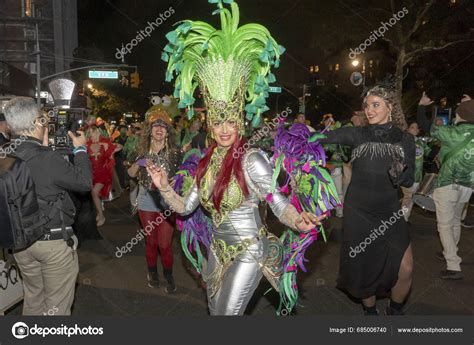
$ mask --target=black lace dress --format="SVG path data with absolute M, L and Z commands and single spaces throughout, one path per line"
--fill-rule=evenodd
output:
M 415 145 L 413 136 L 403 132 L 392 123 L 381 125 L 371 125 L 364 127 L 343 128 L 327 133 L 327 139 L 322 141 L 329 144 L 336 143 L 353 147 L 352 160 L 352 178 L 344 201 L 344 235 L 341 251 L 338 287 L 361 299 L 367 298 L 383 291 L 388 291 L 396 284 L 402 258 L 410 243 L 409 231 L 403 215 L 398 196 L 398 186 L 410 187 L 414 181 Z

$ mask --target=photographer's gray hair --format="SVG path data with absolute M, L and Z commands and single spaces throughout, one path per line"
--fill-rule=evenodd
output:
M 40 114 L 40 111 L 37 105 L 33 99 L 28 97 L 16 97 L 5 104 L 4 111 L 5 119 L 13 133 L 18 134 L 31 128 L 31 125 Z

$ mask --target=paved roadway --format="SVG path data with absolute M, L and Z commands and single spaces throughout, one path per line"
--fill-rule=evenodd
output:
M 152 289 L 147 286 L 146 277 L 146 266 L 144 254 L 144 241 L 137 244 L 132 251 L 120 258 L 115 257 L 117 246 L 122 247 L 134 236 L 139 227 L 136 219 L 129 216 L 128 198 L 125 194 L 119 199 L 106 205 L 107 224 L 100 229 L 103 240 L 85 241 L 79 251 L 80 269 L 73 314 L 82 316 L 139 315 L 175 316 L 188 315 L 207 315 L 206 297 L 180 250 L 177 232 L 174 240 L 175 256 L 174 272 L 178 290 L 174 295 L 166 295 L 163 288 Z M 426 213 L 415 206 L 411 220 L 411 232 L 415 263 L 412 293 L 406 306 L 406 315 L 436 315 L 457 314 L 474 315 L 474 229 L 463 229 L 460 244 L 460 253 L 464 261 L 463 270 L 465 278 L 459 281 L 444 281 L 437 278 L 439 273 L 445 265 L 434 256 L 435 252 L 440 250 L 434 215 Z M 338 235 L 341 231 L 342 223 L 340 219 L 332 218 L 328 221 L 328 230 L 331 234 L 330 240 L 327 244 L 321 240 L 314 244 L 307 253 L 309 273 L 300 272 L 298 278 L 301 296 L 296 313 L 300 315 L 358 315 L 362 313 L 360 305 L 335 288 L 338 267 L 339 251 Z M 277 303 L 277 294 L 273 291 L 264 296 L 264 292 L 269 288 L 269 284 L 263 279 L 247 311 L 250 315 L 275 315 L 275 307 Z M 280 224 L 270 216 L 269 223 L 276 233 L 282 230 Z M 380 298 L 377 303 L 379 310 L 384 310 L 387 299 Z M 21 304 L 9 313 L 13 315 L 21 313 Z M 474 211 L 470 211 L 469 217 L 474 218 Z

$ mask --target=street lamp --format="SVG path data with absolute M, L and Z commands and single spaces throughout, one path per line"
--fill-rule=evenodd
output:
M 365 88 L 366 78 L 366 67 L 365 58 L 362 58 L 362 70 L 361 72 L 353 72 L 351 75 L 351 83 L 356 86 L 360 85 L 361 83 Z M 351 63 L 353 67 L 358 67 L 361 63 L 360 59 L 353 59 Z
M 71 97 L 72 99 L 74 89 L 76 84 L 72 81 L 64 78 L 59 78 L 61 79 L 56 79 L 52 81 L 48 84 L 50 90 L 54 101 L 54 105 L 60 108 L 69 109 L 70 105 Z
M 88 83 L 87 86 L 90 90 L 91 89 L 93 88 L 93 85 L 90 83 Z

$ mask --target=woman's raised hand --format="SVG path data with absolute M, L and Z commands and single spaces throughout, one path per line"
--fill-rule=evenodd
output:
M 147 170 L 155 185 L 159 190 L 163 190 L 167 189 L 170 185 L 169 186 L 168 178 L 167 174 L 164 169 L 157 167 L 155 164 L 147 163 Z
M 317 216 L 307 212 L 302 212 L 296 222 L 297 227 L 300 232 L 307 232 L 313 229 L 317 226 L 321 225 L 321 221 L 325 219 L 326 218 L 326 214 L 320 215 L 322 216 Z
M 422 96 L 419 102 L 419 105 L 426 106 L 428 106 L 435 102 L 431 100 L 426 94 L 426 92 L 423 92 Z

